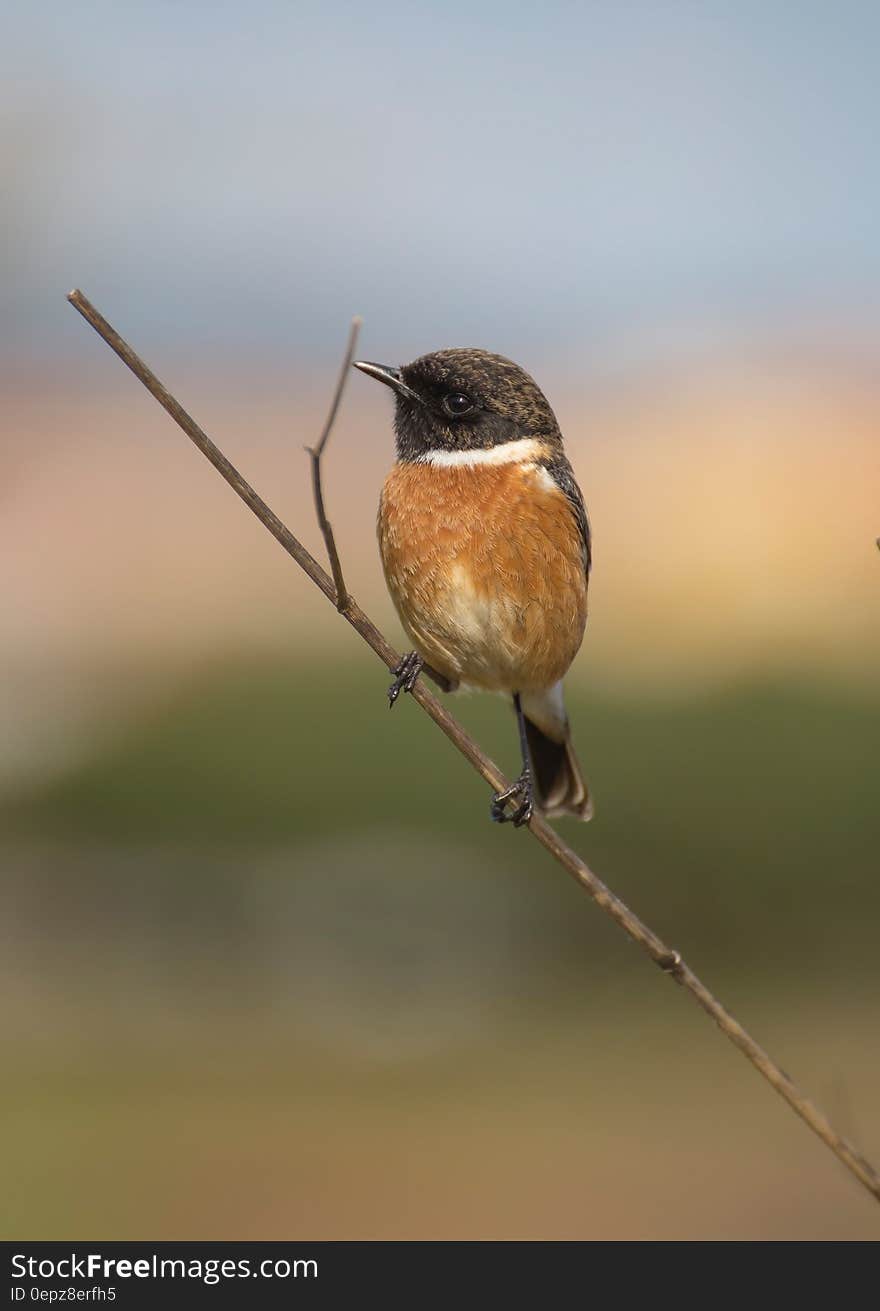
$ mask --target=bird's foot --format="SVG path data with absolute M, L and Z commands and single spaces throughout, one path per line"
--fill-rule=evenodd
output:
M 401 691 L 412 692 L 416 682 L 424 666 L 424 660 L 413 650 L 405 656 L 394 670 L 395 678 L 388 690 L 389 708 L 393 707 Z
M 511 822 L 518 828 L 528 823 L 533 815 L 533 796 L 530 770 L 526 767 L 517 780 L 506 790 L 494 795 L 490 808 L 492 821 L 499 823 Z M 508 813 L 507 807 L 513 801 L 517 803 L 512 811 Z

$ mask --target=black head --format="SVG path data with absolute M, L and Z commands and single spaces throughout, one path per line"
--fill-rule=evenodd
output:
M 540 438 L 549 445 L 561 445 L 561 437 L 553 411 L 537 384 L 524 370 L 506 358 L 477 348 L 455 348 L 430 353 L 400 368 L 358 361 L 354 366 L 392 388 L 396 395 L 395 427 L 399 459 L 416 460 L 429 450 L 463 450 L 486 449 L 526 437 Z

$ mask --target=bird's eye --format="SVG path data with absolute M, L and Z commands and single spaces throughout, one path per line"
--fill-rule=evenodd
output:
M 452 417 L 459 417 L 467 413 L 474 408 L 474 403 L 470 397 L 463 393 L 454 392 L 448 394 L 443 397 L 443 406 L 447 413 Z

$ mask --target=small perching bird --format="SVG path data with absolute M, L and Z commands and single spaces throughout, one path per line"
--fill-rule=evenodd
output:
M 586 623 L 591 533 L 583 499 L 563 449 L 562 437 L 552 409 L 533 379 L 512 361 L 480 349 L 442 349 L 400 368 L 360 361 L 354 366 L 394 390 L 397 461 L 384 483 L 379 509 L 378 536 L 387 584 L 404 627 L 415 648 L 400 664 L 388 693 L 392 706 L 401 690 L 411 691 L 422 668 L 448 692 L 462 684 L 512 694 L 520 731 L 523 772 L 511 788 L 494 796 L 490 813 L 497 822 L 528 823 L 534 808 L 549 817 L 570 814 L 587 821 L 593 812 L 590 794 L 573 750 L 561 683 L 581 644 Z

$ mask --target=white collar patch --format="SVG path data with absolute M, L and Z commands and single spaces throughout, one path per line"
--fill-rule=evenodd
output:
M 447 450 L 443 449 L 430 450 L 420 455 L 417 462 L 438 467 L 458 467 L 491 466 L 517 462 L 533 461 L 543 453 L 543 444 L 535 438 L 522 438 L 484 449 Z

